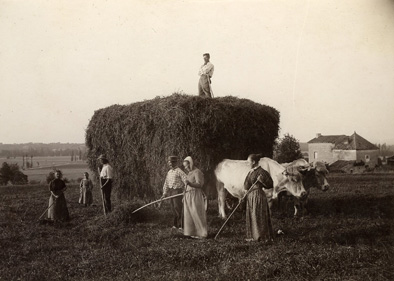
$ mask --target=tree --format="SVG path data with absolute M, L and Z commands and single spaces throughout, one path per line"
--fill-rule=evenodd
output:
M 0 184 L 3 185 L 7 185 L 7 184 L 11 179 L 11 169 L 8 163 L 4 162 L 2 165 L 2 167 L 0 169 Z
M 11 178 L 10 180 L 13 185 L 23 185 L 28 183 L 28 176 L 21 172 L 19 167 L 18 164 L 11 164 L 10 166 L 11 174 Z
M 285 134 L 283 138 L 279 139 L 278 143 L 275 148 L 274 154 L 274 158 L 277 162 L 282 163 L 288 163 L 301 158 L 303 157 L 301 152 L 300 147 L 299 141 L 289 134 Z
M 27 184 L 28 182 L 28 177 L 20 171 L 18 164 L 13 164 L 9 165 L 8 163 L 4 162 L 0 170 L 0 184 L 3 185 L 7 185 L 8 182 L 11 182 L 13 184 Z

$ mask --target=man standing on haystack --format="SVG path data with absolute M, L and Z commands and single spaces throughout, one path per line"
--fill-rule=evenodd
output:
M 183 193 L 186 184 L 186 174 L 177 166 L 178 160 L 178 156 L 170 156 L 168 159 L 168 164 L 170 168 L 168 172 L 164 183 L 163 190 L 163 196 L 160 198 L 164 198 L 168 196 L 171 196 Z M 181 231 L 182 209 L 183 204 L 182 201 L 182 195 L 171 199 L 170 198 L 171 206 L 174 216 L 174 219 L 172 228 L 179 228 Z
M 213 94 L 211 86 L 211 80 L 214 70 L 214 66 L 210 61 L 210 57 L 209 53 L 204 53 L 206 54 L 203 54 L 204 63 L 201 67 L 198 74 L 200 77 L 198 85 L 199 96 L 206 96 L 212 98 Z

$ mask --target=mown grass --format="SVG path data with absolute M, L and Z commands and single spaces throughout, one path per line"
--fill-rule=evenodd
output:
M 48 193 L 46 186 L 1 187 L 0 192 L 0 280 L 262 280 L 394 280 L 393 256 L 394 194 L 394 175 L 330 175 L 331 190 L 324 192 L 312 189 L 308 209 L 310 214 L 300 219 L 291 218 L 291 205 L 286 215 L 281 215 L 274 210 L 273 221 L 275 230 L 281 229 L 286 234 L 278 236 L 271 244 L 249 243 L 244 241 L 244 218 L 241 212 L 236 213 L 217 240 L 212 239 L 223 222 L 217 216 L 216 200 L 210 202 L 208 211 L 209 237 L 205 240 L 196 240 L 185 238 L 178 232 L 171 229 L 171 216 L 168 204 L 164 204 L 160 210 L 150 206 L 133 216 L 130 211 L 140 206 L 142 202 L 127 203 L 114 200 L 114 212 L 104 220 L 98 188 L 94 190 L 94 206 L 84 208 L 77 204 L 79 189 L 77 185 L 69 187 L 66 196 L 72 220 L 67 223 L 51 225 L 41 224 L 36 220 L 47 207 Z
M 71 181 L 75 181 L 80 178 L 83 178 L 83 173 L 86 172 L 92 173 L 91 172 L 86 162 L 81 160 L 77 161 L 71 162 L 71 156 L 64 156 L 44 157 L 40 157 L 38 156 L 33 158 L 33 168 L 21 170 L 24 174 L 28 176 L 29 182 L 37 182 L 46 183 L 46 179 L 47 175 L 55 169 L 60 169 L 63 173 L 64 177 Z M 6 159 L 8 158 L 0 158 L 0 164 L 6 162 L 9 164 L 18 164 L 21 169 L 22 165 L 22 157 Z M 41 163 L 38 167 L 37 162 Z M 30 161 L 30 158 L 27 159 Z
M 45 167 L 29 169 L 23 171 L 24 174 L 28 176 L 28 181 L 35 181 L 39 182 L 44 183 L 46 182 L 46 178 L 50 172 L 51 172 L 55 169 L 60 169 L 62 172 L 64 177 L 71 181 L 75 181 L 79 178 L 83 178 L 83 173 L 86 172 L 93 174 L 89 169 L 87 163 L 70 163 L 68 164 L 63 164 L 51 167 Z

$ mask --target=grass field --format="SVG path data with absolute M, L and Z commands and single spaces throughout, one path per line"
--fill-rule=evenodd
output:
M 46 183 L 46 178 L 49 173 L 55 169 L 60 169 L 63 173 L 64 178 L 66 178 L 71 181 L 75 181 L 80 178 L 83 178 L 83 173 L 86 171 L 90 173 L 90 171 L 86 162 L 81 160 L 71 162 L 71 156 L 57 156 L 53 157 L 47 156 L 49 157 L 33 157 L 33 168 L 21 170 L 24 174 L 28 176 L 28 181 L 31 182 Z M 22 157 L 17 157 L 15 158 L 0 158 L 0 165 L 5 162 L 9 164 L 18 164 L 21 169 L 22 167 Z M 27 160 L 30 161 L 30 158 Z M 37 161 L 39 164 L 38 166 Z
M 79 178 L 83 178 L 83 174 L 85 171 L 91 173 L 86 163 L 79 162 L 74 162 L 72 163 L 64 164 L 60 164 L 54 167 L 57 169 L 59 169 L 63 172 L 63 177 L 71 181 L 75 181 Z M 29 182 L 34 181 L 38 182 L 45 183 L 47 175 L 52 171 L 53 171 L 53 167 L 44 167 L 40 168 L 35 168 L 31 169 L 23 170 L 23 173 L 28 176 Z
M 245 221 L 241 212 L 236 213 L 217 240 L 212 239 L 223 222 L 217 216 L 216 201 L 211 201 L 208 210 L 209 238 L 205 240 L 192 240 L 171 229 L 171 217 L 168 203 L 159 210 L 149 207 L 133 216 L 130 212 L 141 203 L 128 203 L 114 200 L 114 211 L 105 220 L 102 215 L 101 198 L 96 187 L 94 191 L 94 206 L 85 208 L 77 204 L 79 190 L 75 184 L 65 192 L 72 221 L 68 223 L 52 225 L 38 223 L 37 219 L 46 208 L 49 195 L 46 186 L 0 187 L 0 280 L 265 280 L 394 280 L 394 234 L 394 175 L 371 175 L 329 175 L 331 189 L 325 193 L 312 189 L 309 204 L 309 214 L 301 219 L 293 219 L 289 208 L 287 216 L 281 216 L 274 210 L 273 218 L 274 230 L 283 229 L 284 235 L 277 236 L 273 243 L 265 244 L 244 241 Z
M 71 156 L 34 156 L 33 159 L 33 168 L 38 168 L 49 167 L 67 164 L 72 163 L 71 160 Z M 18 164 L 20 168 L 21 167 L 22 167 L 23 162 L 23 158 L 22 157 L 8 158 L 0 157 L 0 163 L 6 162 L 10 164 Z M 30 163 L 31 159 L 29 156 L 26 161 Z M 79 161 L 77 162 L 81 162 L 83 161 Z

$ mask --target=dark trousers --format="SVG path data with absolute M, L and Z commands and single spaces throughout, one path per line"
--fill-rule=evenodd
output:
M 173 225 L 174 226 L 178 228 L 180 228 L 182 225 L 182 211 L 183 205 L 182 200 L 182 196 L 181 196 L 170 199 L 169 199 L 171 204 L 171 208 L 174 216 Z M 183 193 L 183 190 L 181 189 L 169 189 L 168 192 L 167 196 L 170 196 L 178 194 Z
M 107 181 L 107 179 L 101 178 L 101 183 L 103 187 L 102 190 L 104 201 L 105 214 L 111 212 L 111 199 L 112 183 L 112 179 L 109 179 L 107 184 L 105 184 Z

